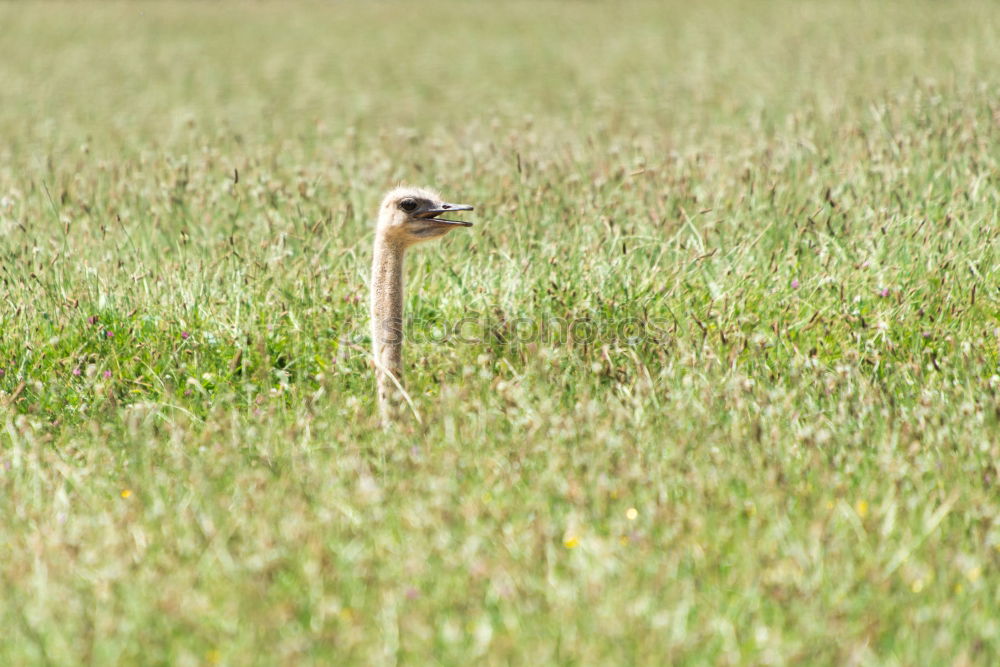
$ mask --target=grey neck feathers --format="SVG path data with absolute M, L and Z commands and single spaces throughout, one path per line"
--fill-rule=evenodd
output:
M 383 419 L 393 419 L 399 415 L 402 405 L 401 387 L 402 383 L 403 301 L 403 275 L 405 247 L 402 243 L 392 241 L 379 234 L 374 247 L 370 297 L 373 352 L 375 361 L 378 396 Z

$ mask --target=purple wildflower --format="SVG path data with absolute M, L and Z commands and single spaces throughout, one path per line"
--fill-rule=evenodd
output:
M 800 283 L 797 279 L 793 279 L 791 282 L 791 288 L 793 289 L 797 289 L 800 287 Z
M 106 379 L 110 379 L 112 376 L 112 372 L 109 370 L 105 370 L 103 375 Z
M 106 330 L 105 332 L 105 336 L 108 338 L 112 338 L 114 336 L 114 332 L 110 330 Z
M 187 331 L 182 331 L 181 334 L 181 338 L 186 340 L 187 339 L 190 337 L 190 333 Z
M 889 288 L 882 288 L 884 289 L 880 290 L 879 295 L 884 298 L 889 296 L 890 291 Z
M 75 376 L 80 376 L 82 371 L 79 367 L 75 367 L 72 371 L 72 375 Z

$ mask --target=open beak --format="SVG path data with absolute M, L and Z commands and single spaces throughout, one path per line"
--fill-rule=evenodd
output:
M 442 203 L 437 207 L 423 211 L 420 215 L 421 218 L 430 221 L 442 223 L 446 225 L 454 225 L 467 227 L 471 227 L 473 223 L 461 220 L 451 220 L 439 217 L 440 215 L 463 211 L 471 211 L 475 208 L 469 205 L 461 204 Z

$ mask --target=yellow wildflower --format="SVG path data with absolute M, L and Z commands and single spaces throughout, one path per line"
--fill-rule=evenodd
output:
M 856 511 L 860 518 L 864 518 L 867 516 L 869 508 L 868 502 L 864 500 L 857 500 L 855 507 Z

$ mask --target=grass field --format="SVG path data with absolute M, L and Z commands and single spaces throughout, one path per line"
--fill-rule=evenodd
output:
M 993 2 L 602 2 L 432 2 L 0 4 L 0 620 L 0 664 L 771 664 L 997 664 L 1000 652 L 1000 14 Z M 368 344 L 367 290 L 374 212 L 382 192 L 399 181 L 436 186 L 448 199 L 476 204 L 474 227 L 412 253 L 408 261 L 406 374 L 418 418 L 380 430 Z

